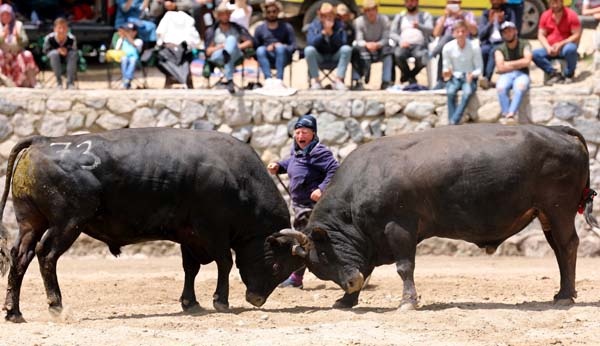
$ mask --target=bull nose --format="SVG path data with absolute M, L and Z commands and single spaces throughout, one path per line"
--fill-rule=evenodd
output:
M 355 273 L 346 280 L 344 290 L 345 288 L 346 293 L 350 294 L 361 290 L 363 286 L 364 282 L 364 278 L 363 274 L 358 271 L 355 272 Z
M 260 307 L 266 302 L 266 298 L 258 294 L 251 292 L 246 292 L 246 300 L 251 304 L 256 307 Z

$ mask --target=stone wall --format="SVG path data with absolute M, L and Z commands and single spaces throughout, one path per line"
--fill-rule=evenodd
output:
M 5 174 L 6 159 L 13 145 L 21 138 L 31 135 L 59 136 L 72 133 L 93 132 L 129 127 L 165 126 L 185 128 L 212 129 L 227 133 L 252 145 L 266 163 L 288 155 L 291 143 L 290 128 L 297 117 L 310 111 L 317 116 L 320 138 L 342 160 L 360 144 L 378 137 L 422 130 L 447 124 L 446 95 L 438 93 L 419 93 L 304 91 L 290 97 L 268 97 L 249 92 L 232 98 L 223 90 L 160 90 L 134 91 L 111 90 L 61 91 L 15 89 L 3 89 L 0 98 L 0 173 Z M 592 186 L 600 191 L 600 84 L 597 88 L 564 86 L 532 89 L 527 99 L 529 106 L 523 110 L 529 116 L 519 121 L 551 125 L 568 125 L 576 128 L 586 137 L 591 154 Z M 539 226 L 533 225 L 532 230 L 511 238 L 498 252 L 506 254 L 541 254 L 550 252 Z M 499 104 L 494 90 L 480 91 L 468 107 L 465 119 L 474 122 L 499 122 Z M 478 249 L 462 242 L 441 242 L 434 240 L 425 242 L 420 247 L 421 252 L 457 252 L 470 254 L 481 253 Z M 577 224 L 582 241 L 581 255 L 600 255 L 600 237 L 590 230 L 578 215 Z M 14 218 L 8 205 L 5 220 L 14 233 Z M 595 202 L 595 214 L 600 218 L 600 198 Z

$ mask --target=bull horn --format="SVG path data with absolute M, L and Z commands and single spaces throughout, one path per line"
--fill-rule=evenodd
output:
M 310 240 L 304 233 L 295 230 L 289 229 L 285 229 L 278 232 L 281 234 L 287 236 L 289 236 L 297 240 L 301 247 L 305 248 L 306 250 L 311 241 Z

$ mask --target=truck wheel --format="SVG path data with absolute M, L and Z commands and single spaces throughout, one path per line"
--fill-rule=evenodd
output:
M 527 38 L 533 39 L 537 37 L 537 31 L 540 21 L 540 17 L 542 13 L 547 7 L 543 0 L 524 0 L 523 20 L 521 30 L 521 36 Z

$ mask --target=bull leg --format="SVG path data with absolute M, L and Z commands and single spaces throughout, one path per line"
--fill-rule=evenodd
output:
M 191 312 L 200 309 L 199 303 L 197 302 L 195 294 L 195 279 L 199 271 L 201 266 L 200 262 L 196 259 L 191 251 L 185 246 L 181 245 L 180 247 L 182 255 L 182 263 L 185 275 L 183 292 L 180 298 L 181 305 L 183 310 Z
M 389 245 L 393 252 L 394 258 L 396 262 L 396 269 L 403 281 L 403 297 L 400 306 L 401 310 L 415 310 L 418 302 L 414 279 L 416 244 L 417 246 L 416 238 L 413 234 L 401 226 L 394 222 L 389 222 L 386 226 L 384 232 Z
M 576 263 L 579 240 L 572 217 L 561 217 L 555 215 L 545 220 L 541 220 L 543 225 L 549 225 L 550 229 L 544 228 L 544 234 L 549 244 L 554 251 L 558 264 L 561 278 L 559 291 L 554 297 L 555 304 L 566 305 L 573 304 L 577 294 L 575 286 Z M 545 215 L 540 218 L 545 219 Z
M 36 250 L 40 271 L 45 287 L 50 314 L 57 316 L 61 313 L 63 308 L 62 303 L 62 297 L 56 273 L 57 262 L 61 255 L 69 249 L 81 233 L 79 224 L 75 222 L 71 222 L 67 227 L 52 227 L 45 233 Z
M 233 263 L 232 259 L 231 254 L 228 249 L 228 253 L 224 257 L 217 260 L 216 261 L 218 272 L 218 277 L 217 286 L 215 292 L 213 296 L 213 307 L 218 311 L 227 311 L 229 308 L 228 298 L 229 292 L 229 276 Z
M 25 322 L 19 307 L 20 293 L 23 279 L 29 265 L 35 254 L 35 246 L 41 237 L 44 231 L 46 226 L 41 223 L 37 224 L 27 221 L 19 221 L 19 234 L 16 242 L 10 252 L 12 260 L 8 278 L 6 298 L 4 308 L 7 312 L 5 318 L 8 321 L 19 323 Z

